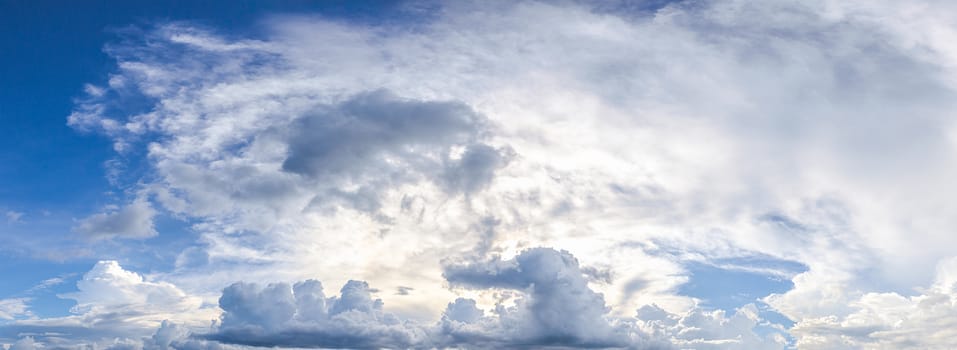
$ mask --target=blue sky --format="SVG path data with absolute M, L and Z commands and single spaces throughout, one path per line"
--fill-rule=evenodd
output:
M 527 348 L 847 349 L 957 346 L 949 324 L 957 313 L 956 217 L 951 203 L 957 146 L 954 5 L 937 1 L 638 1 L 582 1 L 454 2 L 412 1 L 0 2 L 0 214 L 0 349 Z

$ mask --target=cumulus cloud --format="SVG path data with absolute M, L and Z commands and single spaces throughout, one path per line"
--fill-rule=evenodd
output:
M 121 238 L 136 239 L 143 239 L 158 235 L 153 223 L 156 212 L 146 199 L 138 199 L 124 207 L 93 215 L 79 221 L 74 229 L 90 238 L 97 239 Z
M 341 290 L 339 296 L 325 298 L 321 283 L 315 280 L 309 280 L 292 285 L 279 283 L 263 287 L 255 284 L 237 283 L 225 288 L 219 303 L 224 312 L 219 330 L 206 338 L 227 343 L 262 346 L 342 348 L 405 348 L 422 346 L 427 340 L 426 329 L 412 322 L 400 319 L 382 310 L 383 302 L 379 299 L 373 299 L 368 283 L 359 281 L 349 281 Z
M 77 292 L 61 294 L 61 298 L 73 300 L 77 303 L 70 311 L 73 315 L 61 317 L 20 319 L 0 326 L 0 338 L 21 334 L 33 334 L 29 341 L 44 344 L 49 347 L 81 348 L 85 346 L 123 346 L 127 343 L 141 345 L 140 339 L 154 333 L 168 319 L 175 319 L 189 327 L 196 328 L 208 327 L 218 313 L 215 309 L 203 306 L 202 299 L 188 295 L 176 286 L 166 282 L 154 282 L 145 280 L 143 276 L 123 268 L 115 261 L 100 261 L 76 283 Z
M 938 266 L 935 281 L 929 288 L 923 288 L 917 295 L 904 295 L 894 292 L 870 292 L 831 290 L 823 297 L 833 302 L 843 302 L 847 307 L 818 315 L 805 315 L 787 299 L 795 297 L 800 291 L 768 296 L 768 302 L 779 307 L 787 315 L 799 321 L 789 331 L 798 338 L 797 346 L 803 349 L 851 349 L 950 348 L 956 346 L 954 327 L 957 323 L 957 291 L 954 284 L 954 277 L 957 273 L 957 259 L 951 258 L 942 261 Z
M 447 266 L 444 275 L 452 285 L 470 288 L 502 288 L 522 291 L 528 296 L 516 301 L 515 307 L 506 307 L 498 310 L 500 324 L 496 328 L 504 334 L 484 335 L 503 340 L 503 345 L 532 344 L 590 347 L 611 347 L 622 346 L 628 342 L 627 336 L 618 333 L 605 317 L 608 311 L 602 295 L 590 289 L 577 261 L 570 253 L 546 248 L 538 248 L 525 251 L 511 260 L 494 260 L 482 263 Z M 446 313 L 450 320 L 461 318 L 463 305 L 451 304 Z
M 448 304 L 440 320 L 430 323 L 411 320 L 386 312 L 382 300 L 372 297 L 372 290 L 366 282 L 351 280 L 343 286 L 338 296 L 325 297 L 320 281 L 308 280 L 294 284 L 276 283 L 264 286 L 240 282 L 225 288 L 218 302 L 224 312 L 216 332 L 195 337 L 230 344 L 257 346 L 341 348 L 527 348 L 548 347 L 571 348 L 626 348 L 655 349 L 682 346 L 781 349 L 787 342 L 778 332 L 762 337 L 754 333 L 757 326 L 768 322 L 760 318 L 753 304 L 742 309 L 729 318 L 721 311 L 708 312 L 697 310 L 678 316 L 651 305 L 638 310 L 637 317 L 618 318 L 609 315 L 601 294 L 590 289 L 576 259 L 567 252 L 546 248 L 537 248 L 524 251 L 514 258 L 450 265 L 445 269 L 449 284 L 476 290 L 514 290 L 519 294 L 511 306 L 501 302 L 488 314 L 473 299 L 458 298 Z
M 653 304 L 638 308 L 636 316 L 636 325 L 649 334 L 649 339 L 660 344 L 667 344 L 680 348 L 709 349 L 786 349 L 790 342 L 782 325 L 768 322 L 759 316 L 759 311 L 754 304 L 748 304 L 736 310 L 732 315 L 728 315 L 722 310 L 712 310 L 694 309 L 682 314 L 673 314 Z
M 136 273 L 124 269 L 115 261 L 100 261 L 77 282 L 77 292 L 62 294 L 61 297 L 75 300 L 77 303 L 73 310 L 78 313 L 96 312 L 124 306 L 143 308 L 155 307 L 160 311 L 182 311 L 189 310 L 197 306 L 197 300 L 190 298 L 186 294 L 170 283 L 145 281 L 143 277 Z

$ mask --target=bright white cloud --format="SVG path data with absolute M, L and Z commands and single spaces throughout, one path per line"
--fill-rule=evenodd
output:
M 9 299 L 0 299 L 0 320 L 12 320 L 19 317 L 30 315 L 28 304 L 30 300 L 29 298 L 11 298 Z
M 146 281 L 140 274 L 123 269 L 116 261 L 100 261 L 77 282 L 78 291 L 61 295 L 59 297 L 76 301 L 70 316 L 50 318 L 34 318 L 22 319 L 0 326 L 0 338 L 25 334 L 31 335 L 30 341 L 41 342 L 50 346 L 67 346 L 78 349 L 87 345 L 108 346 L 131 342 L 140 344 L 140 338 L 151 335 L 168 319 L 175 319 L 180 324 L 195 329 L 206 329 L 218 315 L 218 310 L 213 307 L 205 306 L 200 298 L 188 295 L 171 283 Z
M 815 296 L 820 300 L 830 303 L 842 303 L 842 308 L 832 308 L 830 312 L 813 315 L 804 315 L 803 303 L 795 302 L 792 298 L 804 301 L 798 290 L 779 295 L 773 295 L 767 298 L 770 305 L 777 305 L 787 315 L 799 321 L 790 331 L 799 339 L 797 346 L 803 349 L 833 349 L 840 348 L 853 349 L 948 348 L 956 346 L 954 327 L 957 323 L 957 293 L 953 277 L 957 271 L 957 259 L 951 258 L 942 261 L 937 270 L 937 276 L 933 284 L 916 295 L 908 296 L 892 292 L 870 292 L 837 290 L 832 287 Z

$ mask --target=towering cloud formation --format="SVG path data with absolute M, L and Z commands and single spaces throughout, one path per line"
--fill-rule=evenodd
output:
M 515 306 L 497 310 L 499 324 L 495 326 L 497 334 L 484 336 L 503 342 L 503 346 L 529 344 L 595 347 L 608 347 L 623 346 L 629 342 L 626 334 L 617 334 L 606 318 L 608 310 L 602 296 L 590 289 L 576 259 L 567 252 L 544 248 L 538 248 L 525 251 L 513 260 L 493 260 L 488 262 L 446 267 L 445 276 L 451 284 L 480 289 L 499 288 L 518 290 L 525 293 L 527 297 L 517 300 Z M 467 301 L 460 300 L 450 305 L 445 315 L 452 321 L 462 320 L 469 321 L 471 317 L 462 317 L 470 314 Z

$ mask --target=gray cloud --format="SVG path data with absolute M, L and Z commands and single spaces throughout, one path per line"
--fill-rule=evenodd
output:
M 587 285 L 587 280 L 577 261 L 570 253 L 546 248 L 537 248 L 524 251 L 512 260 L 494 260 L 478 263 L 446 266 L 444 275 L 452 285 L 478 289 L 499 288 L 519 290 L 526 294 L 525 298 L 517 302 L 516 307 L 502 310 L 499 315 L 501 336 L 505 344 L 574 346 L 579 347 L 604 347 L 623 346 L 629 342 L 627 336 L 616 331 L 606 318 L 608 310 L 602 295 L 591 290 Z M 457 304 L 450 307 L 450 319 L 459 318 L 462 307 Z
M 324 195 L 317 196 L 313 202 L 338 198 L 359 210 L 374 212 L 379 209 L 378 197 L 382 190 L 405 183 L 415 182 L 424 178 L 441 186 L 451 193 L 470 193 L 481 189 L 490 183 L 496 170 L 507 164 L 512 152 L 509 148 L 497 149 L 480 142 L 487 130 L 487 119 L 459 101 L 422 101 L 402 98 L 387 90 L 378 90 L 358 94 L 336 105 L 319 108 L 290 126 L 288 157 L 282 163 L 282 170 L 302 175 L 331 189 Z M 451 154 L 456 147 L 465 149 L 457 158 Z M 347 191 L 340 189 L 356 186 L 357 190 Z
M 443 178 L 447 189 L 451 192 L 471 193 L 482 189 L 490 184 L 494 176 L 494 172 L 508 163 L 512 157 L 514 152 L 511 148 L 496 149 L 484 144 L 474 144 L 467 147 L 459 159 L 455 160 L 451 159 L 447 160 Z
M 484 119 L 462 103 L 405 100 L 386 90 L 379 90 L 357 95 L 333 107 L 321 109 L 306 117 L 293 127 L 294 134 L 290 144 L 289 156 L 283 163 L 283 169 L 308 176 L 323 178 L 345 175 L 352 177 L 368 176 L 383 168 L 400 167 L 387 165 L 390 157 L 418 169 L 417 165 L 432 165 L 432 157 L 442 159 L 450 146 L 457 144 L 468 144 L 476 139 Z
M 396 348 L 406 348 L 420 345 L 426 342 L 426 330 L 413 322 L 402 320 L 391 314 L 383 312 L 381 300 L 372 298 L 370 288 L 366 282 L 350 281 L 341 289 L 339 296 L 324 298 L 321 282 L 310 280 L 291 285 L 283 283 L 270 284 L 264 287 L 255 284 L 237 283 L 226 288 L 220 300 L 220 306 L 224 311 L 218 332 L 204 336 L 208 339 L 226 343 L 259 346 L 354 348 L 370 349 L 387 347 Z
M 95 214 L 80 221 L 74 229 L 83 234 L 94 239 L 122 238 L 141 239 L 152 237 L 158 234 L 153 224 L 153 218 L 157 213 L 146 199 L 137 199 L 128 205 L 116 210 Z

